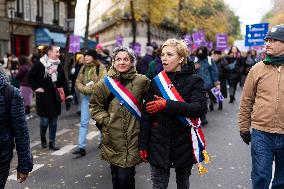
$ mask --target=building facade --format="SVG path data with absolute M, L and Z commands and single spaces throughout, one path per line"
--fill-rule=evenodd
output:
M 62 39 L 65 35 L 66 22 L 67 18 L 72 18 L 72 11 L 75 11 L 76 0 L 37 0 L 0 0 L 0 57 L 3 58 L 4 54 L 8 52 L 12 53 L 18 56 L 22 54 L 28 55 L 33 52 L 34 48 L 40 45 L 48 45 L 53 43 L 63 43 Z M 64 45 L 60 47 L 65 47 L 65 43 L 64 41 Z M 74 19 L 75 12 L 73 16 Z
M 122 39 L 122 45 L 126 46 L 130 46 L 133 40 L 132 33 L 132 28 L 131 23 L 129 19 L 118 19 L 114 16 L 112 17 L 111 13 L 117 10 L 117 8 L 123 8 L 124 4 L 123 4 L 118 1 L 115 3 L 111 0 L 98 0 L 94 3 L 91 3 L 90 16 L 90 22 L 89 33 L 91 38 L 94 39 L 99 36 L 99 41 L 103 46 L 111 51 L 117 44 L 117 39 L 120 35 Z M 168 38 L 175 37 L 178 35 L 172 30 L 155 26 L 151 26 L 150 30 L 151 36 L 151 42 L 160 45 Z M 147 43 L 147 27 L 146 23 L 142 22 L 138 22 L 136 32 L 136 41 L 140 47 L 140 51 L 139 55 L 144 56 Z M 119 14 L 122 15 L 126 13 L 120 12 Z

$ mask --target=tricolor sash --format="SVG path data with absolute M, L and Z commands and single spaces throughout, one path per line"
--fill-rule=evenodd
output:
M 198 164 L 199 174 L 202 175 L 202 174 L 207 172 L 207 171 L 201 164 L 201 163 L 204 159 L 206 164 L 209 162 L 209 157 L 206 151 L 206 144 L 204 136 L 202 131 L 200 127 L 201 121 L 199 118 L 197 119 L 188 118 L 184 116 L 177 116 L 180 121 L 185 124 L 191 127 L 191 138 L 192 142 L 193 154 L 195 159 Z M 184 100 L 171 82 L 165 71 L 163 71 L 153 78 L 163 96 L 166 100 L 170 100 L 184 102 Z
M 139 120 L 141 119 L 141 111 L 139 103 L 135 96 L 125 87 L 117 80 L 114 79 L 108 76 L 104 76 L 104 81 L 106 85 L 108 88 L 120 102 L 120 104 L 124 106 Z

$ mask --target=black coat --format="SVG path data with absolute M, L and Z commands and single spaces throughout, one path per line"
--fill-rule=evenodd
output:
M 36 92 L 36 110 L 37 114 L 41 117 L 53 117 L 57 116 L 61 114 L 61 103 L 56 100 L 55 88 L 54 84 L 49 76 L 44 77 L 45 73 L 45 69 L 42 63 L 40 62 L 35 64 L 34 64 L 28 76 L 28 81 L 32 89 L 35 90 L 38 88 L 43 88 L 45 92 L 41 93 Z M 63 87 L 65 94 L 66 98 L 69 94 L 69 92 L 67 82 L 62 65 L 60 64 L 59 63 L 57 70 L 58 71 L 57 82 L 55 82 L 56 87 Z
M 204 88 L 204 84 L 201 78 L 195 73 L 193 64 L 190 66 L 184 66 L 180 72 L 172 73 L 167 73 L 172 83 L 186 102 L 179 102 L 168 100 L 167 101 L 165 110 L 152 115 L 146 112 L 145 107 L 142 113 L 142 121 L 139 139 L 139 150 L 147 150 L 149 154 L 148 161 L 154 165 L 163 168 L 170 168 L 168 167 L 181 168 L 190 167 L 196 162 L 193 156 L 192 145 L 190 134 L 190 127 L 182 123 L 177 117 L 177 115 L 195 118 L 199 117 L 205 113 L 207 109 L 206 100 L 206 93 Z M 145 104 L 150 101 L 154 101 L 154 95 L 162 96 L 162 95 L 154 81 L 152 80 L 148 94 L 145 100 Z
M 27 124 L 25 117 L 24 107 L 23 100 L 18 89 L 14 88 L 14 95 L 10 97 L 12 98 L 11 101 L 10 113 L 5 107 L 5 100 L 7 100 L 4 95 L 5 91 L 4 89 L 7 84 L 6 80 L 3 79 L 3 76 L 0 72 L 0 169 L 3 164 L 9 163 L 13 157 L 13 150 L 16 144 L 16 149 L 18 158 L 18 162 L 17 171 L 21 173 L 27 173 L 31 171 L 33 167 L 33 160 L 32 155 L 30 149 L 30 142 L 28 129 Z M 7 124 L 8 117 L 10 120 L 9 124 Z

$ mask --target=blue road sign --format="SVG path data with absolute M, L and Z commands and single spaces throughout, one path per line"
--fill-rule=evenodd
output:
M 258 23 L 260 24 L 246 25 L 245 46 L 260 46 L 264 45 L 264 38 L 266 35 L 268 31 L 268 23 Z

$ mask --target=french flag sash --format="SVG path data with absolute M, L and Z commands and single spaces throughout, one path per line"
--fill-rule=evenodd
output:
M 192 142 L 193 154 L 195 159 L 198 164 L 199 174 L 201 175 L 207 172 L 207 170 L 200 163 L 204 160 L 206 164 L 207 163 L 209 162 L 209 157 L 207 152 L 206 151 L 206 144 L 204 136 L 202 131 L 200 127 L 201 121 L 199 118 L 197 119 L 188 118 L 183 116 L 178 116 L 178 119 L 183 123 L 191 127 L 191 138 Z M 163 96 L 164 99 L 169 100 L 184 102 L 184 100 L 174 86 L 167 75 L 165 71 L 163 71 L 153 78 Z
M 114 79 L 108 76 L 104 76 L 104 81 L 106 85 L 108 88 L 120 102 L 120 104 L 126 107 L 128 111 L 130 111 L 139 121 L 141 118 L 141 109 L 138 101 L 134 95 L 125 87 L 117 80 Z

